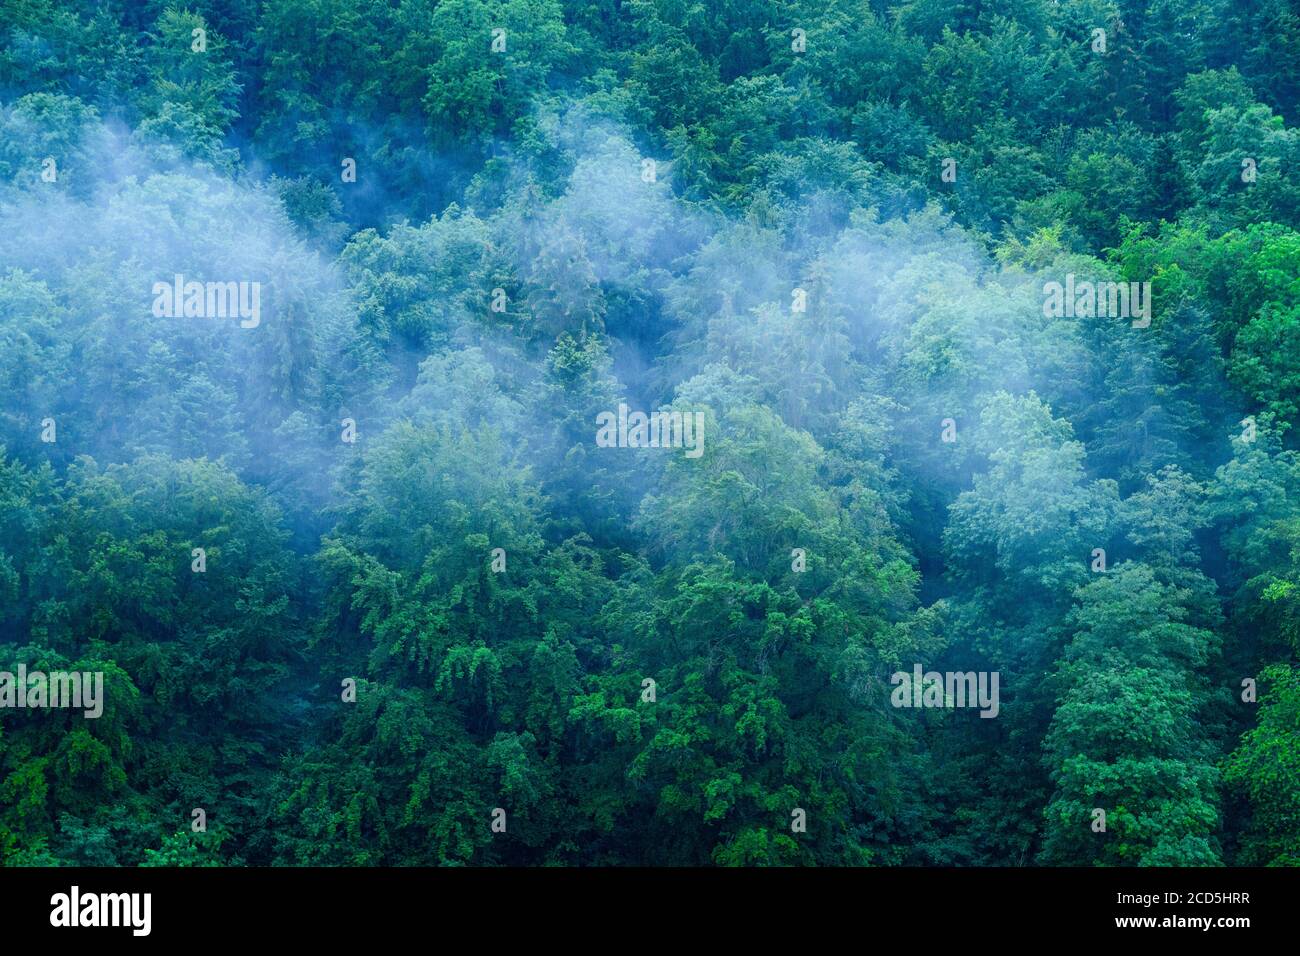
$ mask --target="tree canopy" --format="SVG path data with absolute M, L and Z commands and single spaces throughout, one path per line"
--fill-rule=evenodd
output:
M 103 712 L 0 706 L 0 865 L 1300 865 L 1300 406 L 1300 20 L 1286 0 L 790 0 L 264 0 L 17 0 L 0 6 L 0 671 L 102 673 Z M 916 674 L 969 675 L 995 702 L 960 699 Z

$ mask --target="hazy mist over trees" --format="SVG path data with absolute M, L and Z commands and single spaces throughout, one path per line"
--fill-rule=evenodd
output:
M 1300 865 L 1300 165 L 1300 16 L 1286 0 L 572 0 L 0 0 L 0 671 L 103 673 L 102 715 L 0 699 L 0 865 L 1175 865 Z M 912 673 L 975 675 L 997 700 L 962 703 Z

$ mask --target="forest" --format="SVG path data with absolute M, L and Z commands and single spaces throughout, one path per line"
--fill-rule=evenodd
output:
M 1300 866 L 1300 259 L 1300 8 L 1287 0 L 0 0 L 0 866 L 924 866 Z M 93 707 L 54 704 L 58 673 L 101 677 Z

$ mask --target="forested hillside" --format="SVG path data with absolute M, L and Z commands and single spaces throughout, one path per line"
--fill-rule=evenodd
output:
M 0 671 L 103 673 L 102 715 L 0 701 L 0 865 L 1300 865 L 1300 10 L 1284 0 L 0 0 Z M 904 682 L 914 671 L 990 678 L 995 700 L 982 709 Z

